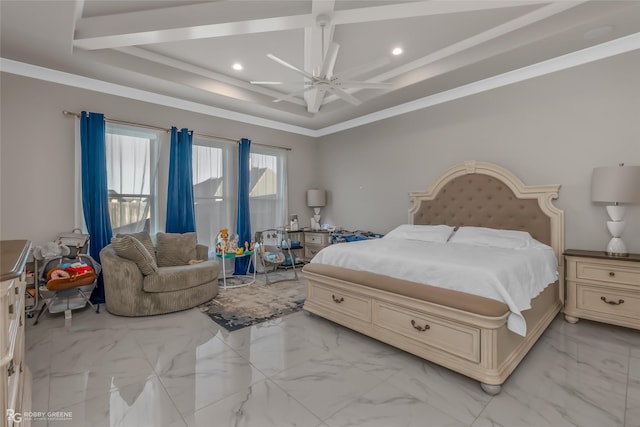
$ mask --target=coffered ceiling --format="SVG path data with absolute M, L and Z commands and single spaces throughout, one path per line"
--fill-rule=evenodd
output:
M 2 71 L 33 76 L 178 107 L 312 135 L 320 135 L 546 73 L 640 48 L 640 1 L 561 1 L 477 0 L 381 1 L 373 0 L 197 1 L 1 1 L 0 6 Z M 402 48 L 402 54 L 392 55 L 393 48 Z M 242 70 L 234 70 L 234 64 L 241 64 Z M 263 82 L 283 82 L 287 84 L 267 84 Z

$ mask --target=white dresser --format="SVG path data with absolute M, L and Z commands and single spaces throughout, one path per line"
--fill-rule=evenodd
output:
M 25 317 L 24 312 L 26 280 L 25 265 L 30 251 L 31 243 L 26 240 L 7 240 L 0 242 L 0 358 L 0 426 L 21 426 L 30 425 L 28 418 L 23 418 L 22 414 L 31 410 L 30 405 L 30 376 L 25 361 Z

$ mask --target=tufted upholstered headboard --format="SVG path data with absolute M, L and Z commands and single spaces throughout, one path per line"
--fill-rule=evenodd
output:
M 445 224 L 453 226 L 474 226 L 527 231 L 536 239 L 553 247 L 561 264 L 564 247 L 564 226 L 563 211 L 553 205 L 552 200 L 558 197 L 559 185 L 525 186 L 515 175 L 503 168 L 491 163 L 468 161 L 451 168 L 444 173 L 423 193 L 411 193 L 410 198 L 413 204 L 409 212 L 409 224 Z

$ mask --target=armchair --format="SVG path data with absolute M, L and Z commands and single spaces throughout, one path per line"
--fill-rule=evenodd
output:
M 100 253 L 104 283 L 107 311 L 115 315 L 130 316 L 144 316 L 168 313 L 188 309 L 210 300 L 218 294 L 218 276 L 221 268 L 218 260 L 208 260 L 208 248 L 203 245 L 197 245 L 196 252 L 196 258 L 203 261 L 198 264 L 157 267 L 157 271 L 144 275 L 135 261 L 119 256 L 111 243 L 104 248 Z

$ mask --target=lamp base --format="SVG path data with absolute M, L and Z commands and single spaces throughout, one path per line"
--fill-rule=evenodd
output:
M 626 246 L 622 239 L 618 237 L 613 237 L 609 242 L 607 246 L 606 252 L 608 256 L 615 257 L 625 257 L 629 256 Z

